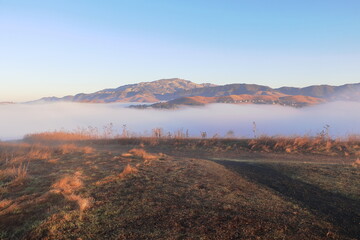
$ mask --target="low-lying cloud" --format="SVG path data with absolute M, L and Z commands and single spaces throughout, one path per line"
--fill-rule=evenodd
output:
M 143 110 L 126 108 L 127 104 L 91 104 L 62 102 L 58 103 L 16 104 L 0 105 L 0 140 L 20 139 L 26 134 L 46 131 L 63 130 L 71 131 L 79 127 L 84 128 L 90 126 L 101 129 L 109 123 L 113 123 L 115 130 L 120 134 L 125 123 L 128 130 L 140 134 L 150 133 L 153 128 L 161 127 L 166 132 L 173 132 L 180 129 L 188 130 L 191 136 L 199 136 L 201 131 L 207 132 L 208 137 L 218 134 L 222 137 L 231 129 L 237 137 L 253 137 L 253 122 L 256 122 L 257 135 L 265 134 L 270 135 L 315 135 L 323 130 L 325 125 L 329 125 L 330 134 L 334 137 L 352 134 L 360 134 L 360 102 L 335 102 L 299 109 L 288 107 L 265 105 L 248 105 L 214 104 L 203 107 L 187 107 L 176 110 L 167 110 L 147 109 Z

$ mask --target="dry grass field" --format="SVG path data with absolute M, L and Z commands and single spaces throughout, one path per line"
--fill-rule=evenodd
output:
M 0 142 L 0 239 L 300 239 L 358 239 L 360 234 L 360 140 L 356 137 L 340 140 L 307 137 L 279 138 L 262 137 L 255 139 L 238 139 L 136 138 L 97 139 L 90 135 L 72 134 L 58 132 L 27 136 L 23 141 L 14 143 Z

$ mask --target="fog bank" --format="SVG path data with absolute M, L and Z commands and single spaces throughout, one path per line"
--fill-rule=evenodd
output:
M 209 138 L 215 134 L 223 136 L 230 130 L 234 131 L 236 137 L 253 137 L 253 122 L 256 122 L 257 135 L 265 134 L 270 135 L 315 135 L 323 130 L 326 124 L 330 125 L 330 135 L 334 137 L 352 134 L 360 134 L 360 102 L 335 102 L 299 109 L 287 107 L 268 105 L 249 105 L 213 104 L 203 107 L 185 107 L 177 110 L 137 109 L 126 108 L 127 104 L 99 104 L 67 103 L 56 103 L 16 104 L 0 105 L 0 140 L 20 139 L 26 134 L 47 131 L 59 130 L 63 129 L 69 131 L 76 129 L 90 126 L 102 129 L 105 124 L 113 123 L 115 130 L 120 134 L 125 123 L 129 131 L 143 134 L 150 133 L 151 129 L 161 127 L 167 132 L 171 132 L 181 129 L 188 130 L 191 136 L 199 136 L 201 131 L 206 131 Z

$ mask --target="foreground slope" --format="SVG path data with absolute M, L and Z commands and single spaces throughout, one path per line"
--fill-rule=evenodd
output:
M 324 156 L 277 154 L 245 151 L 247 142 L 236 140 L 194 140 L 121 139 L 66 143 L 52 142 L 51 146 L 29 143 L 1 145 L 1 168 L 0 239 L 200 239 L 355 239 L 359 232 L 360 210 L 360 186 L 356 181 L 360 176 L 360 169 L 351 165 L 352 158 Z M 250 148 L 261 148 L 255 142 Z

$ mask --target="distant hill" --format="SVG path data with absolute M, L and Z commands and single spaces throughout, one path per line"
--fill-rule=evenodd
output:
M 1 105 L 10 104 L 14 104 L 14 102 L 0 102 Z
M 244 104 L 274 104 L 286 106 L 299 107 L 303 107 L 317 104 L 325 102 L 323 99 L 306 96 L 299 95 L 293 96 L 282 96 L 260 95 L 255 95 L 243 94 L 241 95 L 233 95 L 218 97 L 204 97 L 200 96 L 188 97 L 183 97 L 179 98 L 169 101 L 165 102 L 161 102 L 150 105 L 132 105 L 133 108 L 165 108 L 169 109 L 184 105 L 191 106 L 201 106 L 212 103 L 221 103 Z
M 330 100 L 341 100 L 360 101 L 360 82 L 355 84 L 348 84 L 339 86 L 321 85 L 311 86 L 302 88 L 284 87 L 276 89 L 275 90 L 282 93 L 289 95 L 299 95 L 308 96 Z
M 216 85 L 207 83 L 201 84 L 194 83 L 183 79 L 173 78 L 171 79 L 163 79 L 155 81 L 121 86 L 113 89 L 106 89 L 89 94 L 81 93 L 74 96 L 66 96 L 61 98 L 49 97 L 40 99 L 40 101 L 62 101 L 83 102 L 98 103 L 131 102 L 156 103 L 150 106 L 169 108 L 178 105 L 201 105 L 211 103 L 244 103 L 267 104 L 277 104 L 298 107 L 311 105 L 329 101 L 341 100 L 360 101 L 360 83 L 341 85 L 343 86 L 318 85 L 301 88 L 290 87 L 272 88 L 265 86 L 253 84 L 238 84 Z

